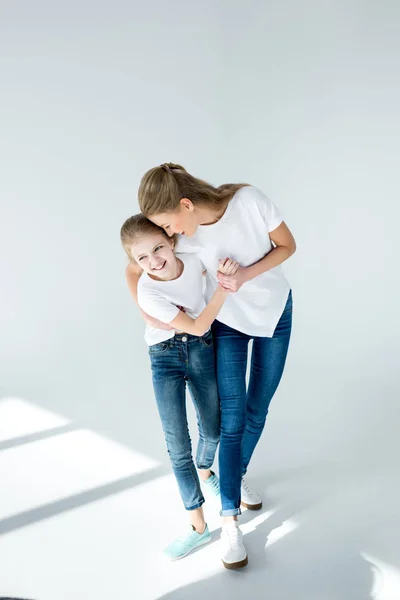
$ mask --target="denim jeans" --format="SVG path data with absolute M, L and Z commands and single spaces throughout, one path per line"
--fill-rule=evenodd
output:
M 187 510 L 199 508 L 204 502 L 198 475 L 193 461 L 191 442 L 188 429 L 186 406 L 186 384 L 187 382 L 197 416 L 199 439 L 196 458 L 196 464 L 199 469 L 209 469 L 213 463 L 220 436 L 220 410 L 215 368 L 214 345 L 211 331 L 201 337 L 186 334 L 176 334 L 174 338 L 148 347 L 151 362 L 153 386 L 170 459 L 184 505 Z
M 263 430 L 270 403 L 282 376 L 289 344 L 292 322 L 292 295 L 290 291 L 286 305 L 272 338 L 264 337 L 252 337 L 231 328 L 216 320 L 212 326 L 216 354 L 217 376 L 221 410 L 221 436 L 219 454 L 220 485 L 222 507 L 221 516 L 240 515 L 240 500 L 241 478 L 245 474 L 252 455 Z M 249 384 L 246 390 L 246 375 L 249 339 L 253 339 Z

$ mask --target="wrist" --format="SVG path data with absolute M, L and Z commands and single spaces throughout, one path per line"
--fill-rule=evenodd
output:
M 253 274 L 252 267 L 253 266 L 248 266 L 250 267 L 243 267 L 243 273 L 244 283 L 245 283 L 249 281 L 255 277 L 255 274 Z
M 223 297 L 228 293 L 220 286 L 222 285 L 218 284 L 218 287 L 215 293 L 217 297 Z

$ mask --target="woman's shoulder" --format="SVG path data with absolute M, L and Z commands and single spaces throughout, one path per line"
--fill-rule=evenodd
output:
M 252 185 L 242 187 L 238 191 L 235 195 L 238 206 L 246 208 L 252 207 L 257 208 L 263 213 L 265 210 L 270 208 L 273 204 L 272 200 L 259 188 Z
M 260 198 L 265 197 L 265 194 L 257 187 L 249 184 L 242 187 L 235 193 L 234 199 L 241 201 L 252 201 L 257 202 Z

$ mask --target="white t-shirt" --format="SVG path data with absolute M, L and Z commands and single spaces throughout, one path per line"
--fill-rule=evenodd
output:
M 182 274 L 177 279 L 169 281 L 162 281 L 154 280 L 145 273 L 141 275 L 138 284 L 138 304 L 147 314 L 165 323 L 170 323 L 178 314 L 181 309 L 190 317 L 196 319 L 206 306 L 204 299 L 202 287 L 203 287 L 202 265 L 200 260 L 196 254 L 177 254 L 184 266 Z M 170 330 L 157 329 L 146 325 L 145 340 L 149 346 L 153 345 L 174 337 L 176 331 Z
M 179 236 L 177 252 L 195 252 L 207 270 L 206 285 L 206 302 L 209 302 L 217 287 L 217 274 L 219 258 L 231 257 L 244 267 L 249 266 L 259 261 L 274 248 L 268 234 L 281 224 L 283 220 L 275 204 L 256 187 L 247 186 L 238 190 L 228 205 L 223 217 L 214 224 L 199 226 L 193 237 Z M 288 298 L 290 288 L 280 265 L 245 283 L 237 292 L 229 295 L 218 315 L 217 319 L 228 326 L 251 336 L 272 337 L 277 324 L 281 316 Z

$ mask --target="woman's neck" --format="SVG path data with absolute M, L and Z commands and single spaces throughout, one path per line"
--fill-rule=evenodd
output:
M 213 224 L 217 222 L 221 219 L 225 212 L 228 205 L 228 201 L 219 208 L 210 208 L 205 205 L 199 205 L 196 209 L 197 216 L 199 225 L 209 225 Z

